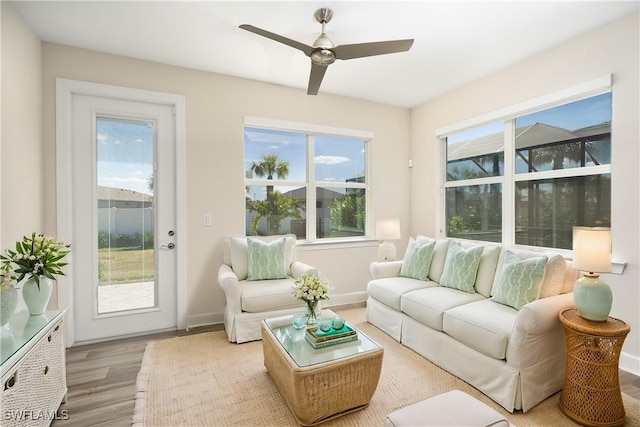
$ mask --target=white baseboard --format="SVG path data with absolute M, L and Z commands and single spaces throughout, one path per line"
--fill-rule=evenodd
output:
M 620 369 L 633 374 L 640 377 L 640 357 L 632 355 L 628 353 L 622 352 L 620 356 L 620 360 L 619 367 Z
M 186 323 L 186 329 L 188 330 L 192 328 L 217 324 L 222 324 L 224 321 L 224 315 L 223 311 L 218 313 L 206 313 L 197 315 L 187 316 Z
M 330 299 L 322 302 L 322 307 L 326 307 L 328 308 L 346 305 L 362 303 L 366 302 L 368 295 L 366 291 L 360 291 L 362 292 L 357 292 L 338 294 L 330 294 Z
M 363 303 L 367 300 L 367 291 L 362 292 L 357 292 L 341 294 L 332 294 L 329 300 L 323 301 L 322 306 L 328 308 L 345 305 Z M 186 329 L 188 330 L 192 328 L 217 324 L 222 324 L 224 321 L 224 312 L 214 313 L 213 312 L 187 316 L 186 323 Z

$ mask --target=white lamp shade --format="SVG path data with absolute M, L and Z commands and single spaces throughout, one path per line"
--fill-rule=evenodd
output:
M 376 240 L 397 240 L 401 238 L 400 229 L 400 224 L 399 219 L 385 219 L 376 221 Z
M 611 235 L 609 227 L 589 227 L 575 226 L 573 229 L 573 267 L 578 270 L 594 273 L 605 273 L 611 271 Z

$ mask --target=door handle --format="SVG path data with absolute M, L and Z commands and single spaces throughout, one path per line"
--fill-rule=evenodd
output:
M 166 249 L 170 249 L 170 250 L 175 248 L 175 244 L 174 243 L 170 243 L 167 245 L 161 245 L 160 248 Z

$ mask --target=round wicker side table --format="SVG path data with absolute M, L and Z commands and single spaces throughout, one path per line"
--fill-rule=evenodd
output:
M 624 321 L 610 317 L 605 322 L 593 322 L 580 317 L 576 309 L 565 309 L 558 315 L 565 331 L 567 346 L 567 360 L 563 387 L 559 401 L 560 406 L 566 415 L 584 426 L 611 426 L 624 424 L 625 419 L 625 411 L 620 390 L 618 370 L 619 357 L 624 340 L 631 328 Z

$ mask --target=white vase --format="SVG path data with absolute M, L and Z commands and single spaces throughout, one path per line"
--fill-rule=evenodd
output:
M 0 326 L 3 326 L 8 323 L 10 319 L 13 315 L 15 311 L 17 304 L 18 293 L 16 288 L 12 284 L 5 288 L 0 288 Z
M 22 290 L 23 297 L 29 311 L 32 316 L 41 315 L 45 312 L 48 303 L 52 292 L 52 280 L 44 276 L 40 276 L 39 279 L 40 284 L 38 285 L 33 277 L 29 278 L 23 283 Z

